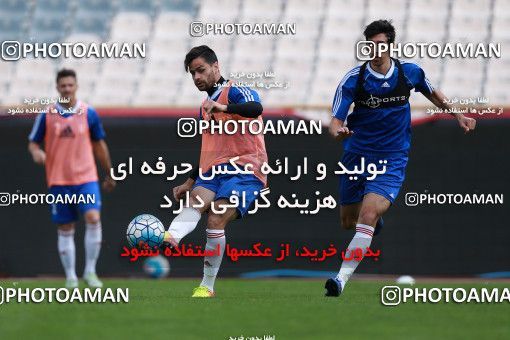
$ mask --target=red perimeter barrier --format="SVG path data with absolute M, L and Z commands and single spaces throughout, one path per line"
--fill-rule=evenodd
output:
M 107 107 L 103 108 L 96 108 L 96 109 L 101 117 L 170 117 L 174 118 L 183 117 L 198 117 L 199 112 L 199 108 L 157 108 L 159 107 L 151 108 L 150 107 L 144 108 L 128 108 Z M 296 114 L 293 108 L 269 108 L 264 110 L 264 116 L 271 117 L 295 117 Z

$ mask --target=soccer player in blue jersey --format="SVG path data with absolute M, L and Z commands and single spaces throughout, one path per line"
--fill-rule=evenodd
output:
M 347 73 L 337 88 L 332 107 L 332 116 L 329 132 L 337 141 L 343 141 L 344 153 L 341 162 L 348 170 L 360 165 L 361 157 L 365 157 L 365 162 L 382 166 L 378 161 L 387 160 L 385 174 L 379 174 L 372 180 L 366 180 L 370 174 L 366 171 L 355 179 L 347 174 L 341 175 L 339 187 L 341 223 L 344 228 L 349 229 L 356 228 L 356 232 L 347 249 L 352 250 L 358 248 L 365 250 L 370 246 L 373 235 L 379 231 L 382 226 L 382 217 L 396 198 L 403 183 L 410 145 L 411 125 L 411 116 L 409 98 L 411 89 L 420 92 L 439 108 L 450 109 L 444 94 L 431 86 L 422 69 L 416 64 L 391 58 L 388 52 L 384 52 Z M 381 44 L 392 44 L 395 40 L 395 29 L 389 20 L 378 20 L 369 24 L 364 31 L 365 38 L 377 46 Z M 326 296 L 339 296 L 359 263 L 359 261 L 344 261 L 337 276 L 326 281 Z M 476 121 L 461 114 L 454 114 L 461 128 L 467 133 L 475 128 Z M 354 103 L 354 110 L 348 115 L 349 108 Z

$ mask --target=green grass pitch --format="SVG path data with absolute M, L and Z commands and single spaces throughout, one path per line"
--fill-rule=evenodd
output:
M 341 298 L 324 298 L 323 293 L 323 280 L 294 279 L 256 280 L 227 279 L 219 278 L 216 285 L 216 297 L 212 299 L 190 299 L 192 289 L 199 283 L 198 279 L 177 279 L 155 280 L 129 279 L 105 279 L 105 286 L 113 288 L 129 288 L 129 303 L 119 304 L 70 304 L 48 303 L 32 304 L 12 302 L 0 305 L 0 339 L 129 339 L 133 338 L 156 339 L 222 339 L 273 336 L 277 339 L 440 339 L 497 339 L 510 338 L 510 307 L 509 303 L 493 304 L 469 304 L 443 303 L 437 304 L 409 303 L 393 307 L 383 306 L 380 301 L 380 288 L 393 282 L 354 281 L 350 282 Z M 0 287 L 61 287 L 62 280 L 0 280 Z M 417 284 L 416 287 L 508 287 L 503 283 L 437 283 Z

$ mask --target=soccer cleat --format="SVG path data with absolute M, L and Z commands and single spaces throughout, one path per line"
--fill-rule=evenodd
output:
M 341 294 L 342 290 L 342 288 L 341 281 L 335 277 L 336 278 L 331 278 L 326 281 L 325 286 L 326 291 L 325 296 L 330 296 L 337 297 Z
M 379 234 L 384 225 L 384 221 L 382 217 L 381 216 L 378 220 L 374 229 L 374 236 Z
M 103 285 L 102 281 L 100 281 L 96 273 L 86 273 L 88 274 L 84 274 L 84 279 L 86 283 L 89 287 L 96 288 L 102 288 L 103 286 Z
M 165 231 L 164 234 L 163 245 L 168 244 L 172 247 L 174 248 L 178 247 L 178 242 L 173 238 L 169 232 L 170 231 Z
M 79 282 L 77 278 L 73 278 L 75 279 L 66 279 L 65 287 L 69 289 L 79 288 Z
M 210 298 L 215 296 L 214 292 L 209 290 L 207 287 L 203 286 L 198 286 L 200 287 L 194 288 L 193 292 L 192 297 L 203 298 Z

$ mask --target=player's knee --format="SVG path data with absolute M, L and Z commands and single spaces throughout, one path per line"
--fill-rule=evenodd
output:
M 84 215 L 85 222 L 88 224 L 96 224 L 100 223 L 100 215 L 98 211 L 91 211 L 93 210 L 89 211 Z
M 201 214 L 203 214 L 206 210 L 207 212 L 208 206 L 202 203 L 204 203 L 205 202 L 198 200 L 198 199 L 194 197 L 190 197 L 190 204 L 189 208 L 195 209 L 196 210 Z
M 226 222 L 223 216 L 214 214 L 210 214 L 208 217 L 207 224 L 207 228 L 210 229 L 224 229 L 226 224 Z
M 61 231 L 65 232 L 74 231 L 75 228 L 75 224 L 73 223 L 69 223 L 65 224 L 62 224 L 58 225 L 58 230 Z
M 369 225 L 374 227 L 377 221 L 380 216 L 379 215 L 375 209 L 365 209 L 360 212 L 360 213 L 358 221 L 363 224 Z

